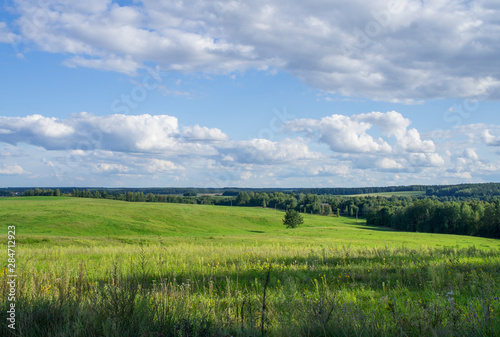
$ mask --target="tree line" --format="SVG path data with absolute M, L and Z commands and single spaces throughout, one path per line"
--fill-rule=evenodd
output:
M 376 197 L 360 196 L 348 197 L 344 196 L 308 194 L 291 192 L 287 193 L 279 192 L 266 193 L 266 192 L 241 191 L 236 194 L 224 195 L 198 195 L 193 192 L 187 192 L 182 195 L 174 195 L 158 194 L 128 191 L 123 193 L 118 193 L 105 190 L 87 190 L 73 189 L 69 196 L 74 197 L 112 199 L 133 202 L 159 202 L 213 205 L 232 206 L 274 208 L 281 210 L 293 209 L 301 213 L 359 217 L 365 217 L 372 209 L 389 205 L 404 206 L 416 198 L 410 197 Z
M 469 184 L 451 185 L 447 185 L 439 186 L 441 185 L 429 186 L 426 189 L 426 196 L 446 197 L 450 197 L 455 198 L 459 200 L 465 200 L 473 198 L 483 200 L 491 200 L 492 198 L 500 196 L 500 184 L 496 183 L 483 183 L 479 184 Z
M 390 227 L 400 231 L 435 233 L 467 235 L 496 238 L 500 238 L 500 200 L 497 199 L 491 202 L 479 201 L 479 200 L 456 202 L 443 202 L 436 199 L 428 198 L 417 200 L 405 206 L 401 206 L 387 205 L 375 208 L 370 210 L 366 217 L 367 225 Z
M 186 193 L 207 194 L 218 194 L 224 196 L 232 196 L 236 197 L 240 192 L 254 193 L 263 193 L 270 194 L 276 192 L 280 192 L 286 194 L 294 193 L 297 195 L 303 194 L 324 195 L 335 195 L 340 196 L 369 194 L 398 192 L 419 191 L 429 197 L 435 196 L 444 201 L 460 201 L 476 199 L 487 201 L 491 201 L 494 197 L 500 197 L 500 183 L 482 183 L 478 184 L 440 185 L 421 185 L 399 186 L 373 187 L 337 188 L 239 188 L 235 187 L 213 188 L 192 188 L 170 187 L 130 188 L 93 188 L 87 189 L 93 192 L 106 190 L 111 195 L 142 192 L 145 195 L 151 194 L 156 195 L 182 195 Z M 21 194 L 31 188 L 0 188 L 0 196 L 12 196 L 16 193 Z M 71 194 L 73 189 L 82 190 L 82 188 L 72 187 L 59 187 L 60 194 Z
M 56 190 L 50 189 L 44 189 L 36 188 L 34 189 L 26 189 L 22 194 L 22 196 L 61 196 L 61 192 L 60 189 L 54 189 Z

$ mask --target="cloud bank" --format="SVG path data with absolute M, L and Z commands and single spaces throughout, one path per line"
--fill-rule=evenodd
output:
M 51 181 L 46 185 L 71 186 L 91 185 L 104 186 L 121 186 L 125 180 L 128 185 L 145 186 L 158 185 L 169 186 L 190 185 L 219 187 L 230 186 L 333 186 L 344 186 L 346 180 L 352 186 L 383 184 L 439 183 L 488 180 L 500 171 L 500 163 L 489 160 L 491 152 L 497 150 L 500 131 L 499 125 L 470 124 L 424 135 L 411 126 L 411 121 L 398 112 L 390 111 L 347 115 L 335 114 L 317 119 L 295 119 L 285 123 L 281 132 L 275 135 L 280 140 L 257 138 L 246 140 L 232 140 L 223 130 L 199 125 L 182 125 L 176 117 L 168 115 L 120 115 L 98 116 L 84 112 L 62 119 L 37 115 L 21 117 L 0 117 L 0 175 L 12 177 L 29 185 L 29 181 Z
M 149 0 L 123 5 L 110 1 L 87 1 L 82 5 L 75 2 L 59 1 L 13 0 L 13 7 L 17 17 L 11 24 L 0 22 L 0 42 L 7 42 L 7 33 L 16 37 L 16 48 L 28 49 L 34 46 L 46 52 L 67 55 L 65 65 L 73 67 L 86 67 L 134 75 L 148 64 L 152 63 L 167 71 L 192 72 L 223 74 L 251 69 L 288 72 L 310 86 L 327 92 L 349 97 L 364 97 L 375 100 L 414 103 L 420 100 L 449 97 L 476 97 L 490 99 L 500 99 L 500 67 L 492 67 L 500 57 L 500 23 L 498 19 L 500 7 L 496 2 L 485 0 L 449 0 L 425 2 L 414 0 L 391 1 L 383 0 L 354 0 L 331 3 L 322 1 L 235 1 L 231 0 L 213 1 L 189 0 L 181 2 L 161 2 Z

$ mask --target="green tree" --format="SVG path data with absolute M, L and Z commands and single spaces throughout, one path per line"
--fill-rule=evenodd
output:
M 331 215 L 332 214 L 332 210 L 330 205 L 324 205 L 324 210 L 323 214 L 327 216 Z
M 239 192 L 236 198 L 236 204 L 240 206 L 244 206 L 250 201 L 250 197 L 248 193 L 244 191 L 240 192 Z
M 283 224 L 288 228 L 295 228 L 299 226 L 299 225 L 303 223 L 303 218 L 301 214 L 295 210 L 291 209 L 287 211 L 283 220 Z

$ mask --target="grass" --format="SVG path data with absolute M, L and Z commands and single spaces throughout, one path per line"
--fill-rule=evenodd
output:
M 354 219 L 306 215 L 303 227 L 287 231 L 281 223 L 283 212 L 268 209 L 172 204 L 127 203 L 118 201 L 66 198 L 34 198 L 0 199 L 0 219 L 6 230 L 8 224 L 16 226 L 16 264 L 20 282 L 17 289 L 17 335 L 24 336 L 385 336 L 498 336 L 500 332 L 500 269 L 499 240 L 459 236 L 396 232 L 368 227 Z M 4 313 L 8 305 L 6 269 L 1 269 L 1 305 Z M 11 332 L 3 325 L 2 334 Z
M 202 244 L 219 242 L 223 244 L 267 244 L 277 242 L 293 245 L 302 244 L 314 246 L 319 244 L 373 247 L 383 245 L 417 247 L 423 245 L 433 247 L 453 247 L 458 248 L 472 246 L 500 249 L 500 240 L 464 236 L 398 232 L 383 228 L 366 226 L 364 221 L 346 217 L 329 217 L 304 214 L 304 225 L 294 230 L 285 229 L 282 223 L 284 212 L 271 209 L 201 205 L 153 203 L 132 203 L 119 201 L 96 199 L 31 197 L 29 198 L 8 198 L 0 199 L 0 221 L 6 226 L 15 224 L 20 244 L 50 246 L 67 246 L 71 245 L 90 246 L 148 243 L 158 243 L 160 239 L 169 243 L 181 243 L 186 242 Z

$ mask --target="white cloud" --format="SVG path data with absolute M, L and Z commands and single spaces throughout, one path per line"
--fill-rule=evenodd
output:
M 415 167 L 433 167 L 433 166 L 437 167 L 442 166 L 445 164 L 444 160 L 439 154 L 435 153 L 410 153 L 407 157 L 410 164 L 411 165 Z
M 56 118 L 44 117 L 40 115 L 32 115 L 25 117 L 0 117 L 0 141 L 12 144 L 23 142 L 42 146 L 48 148 L 56 148 L 61 146 L 61 141 L 74 135 L 75 131 L 72 126 L 65 124 Z
M 147 172 L 152 173 L 158 173 L 167 172 L 178 169 L 182 169 L 184 168 L 178 166 L 171 161 L 167 160 L 155 159 L 153 159 L 148 162 L 144 164 L 144 166 Z
M 487 146 L 500 146 L 500 137 L 497 137 L 490 134 L 490 130 L 484 130 L 482 134 L 483 139 Z
M 32 115 L 25 117 L 0 117 L 1 133 L 7 135 L 12 134 L 16 132 L 27 133 L 34 137 L 60 138 L 74 133 L 74 129 L 70 126 L 61 123 L 58 119 L 49 117 L 44 117 L 40 115 Z
M 26 174 L 26 173 L 20 165 L 3 165 L 1 166 L 0 167 L 0 175 L 17 175 Z
M 422 141 L 418 130 L 413 128 L 408 130 L 408 126 L 412 123 L 409 119 L 405 118 L 399 113 L 395 111 L 390 111 L 386 113 L 374 112 L 354 116 L 355 120 L 365 121 L 378 126 L 383 134 L 387 136 L 394 136 L 397 141 L 397 146 L 401 148 L 403 151 L 414 152 L 434 152 L 435 148 L 434 143 L 430 140 Z
M 63 62 L 67 67 L 84 67 L 104 70 L 109 71 L 113 71 L 125 73 L 129 75 L 135 75 L 137 70 L 141 65 L 135 61 L 129 56 L 120 57 L 115 55 L 110 55 L 103 59 L 94 59 L 86 58 L 79 56 L 75 56 Z
M 388 158 L 382 158 L 376 162 L 377 167 L 386 170 L 400 170 L 405 169 L 405 166 L 397 162 L 396 160 Z
M 330 93 L 397 102 L 415 103 L 422 99 L 471 96 L 499 99 L 500 69 L 492 66 L 500 57 L 498 14 L 500 9 L 489 1 L 447 0 L 426 2 L 407 0 L 395 2 L 383 0 L 365 1 L 318 2 L 263 0 L 246 2 L 189 0 L 181 2 L 162 2 L 147 0 L 124 6 L 108 1 L 94 1 L 79 5 L 75 2 L 14 0 L 18 15 L 19 35 L 46 51 L 68 55 L 67 65 L 89 67 L 133 74 L 150 61 L 165 69 L 187 72 L 224 73 L 253 69 L 289 72 L 309 85 Z M 0 23 L 0 41 L 5 40 L 6 23 Z
M 254 139 L 247 141 L 234 141 L 226 144 L 222 144 L 217 148 L 222 155 L 222 159 L 229 162 L 236 161 L 240 163 L 274 164 L 293 163 L 299 161 L 311 159 L 318 159 L 322 157 L 319 153 L 315 153 L 310 151 L 305 141 L 299 138 L 295 139 L 286 139 L 280 142 L 276 142 L 264 139 Z
M 127 116 L 123 115 L 96 116 L 86 113 L 80 113 L 63 120 L 35 115 L 24 117 L 0 117 L 0 141 L 12 144 L 16 144 L 22 142 L 43 147 L 50 150 L 63 149 L 74 149 L 86 151 L 98 148 L 115 151 L 127 151 L 150 152 L 168 150 L 175 147 L 179 135 L 177 118 L 171 116 L 163 115 L 154 116 L 148 115 Z
M 478 124 L 460 126 L 438 133 L 446 135 L 432 141 L 411 126 L 411 121 L 399 113 L 392 111 L 387 113 L 373 112 L 348 116 L 334 115 L 316 119 L 298 119 L 285 123 L 284 130 L 289 133 L 287 138 L 276 141 L 266 139 L 232 140 L 220 129 L 201 126 L 180 126 L 176 117 L 165 115 L 121 115 L 97 116 L 87 113 L 74 114 L 64 120 L 37 115 L 24 117 L 0 117 L 0 173 L 18 186 L 49 184 L 60 186 L 81 186 L 83 181 L 89 186 L 149 186 L 153 185 L 174 186 L 279 186 L 355 186 L 460 182 L 460 178 L 470 181 L 490 181 L 498 179 L 500 163 L 488 146 L 494 143 L 499 126 Z M 306 134 L 307 138 L 300 138 L 298 133 Z
M 399 113 L 395 111 L 390 111 L 385 113 L 379 112 L 373 112 L 356 115 L 352 117 L 356 120 L 368 122 L 376 125 L 381 129 L 382 133 L 388 136 L 394 136 L 398 139 L 401 139 L 405 137 L 406 131 L 411 122 L 409 119 L 405 118 Z
M 97 163 L 99 164 L 94 165 L 94 172 L 97 173 L 103 173 L 110 174 L 110 173 L 114 174 L 125 173 L 129 171 L 129 169 L 127 166 L 119 164 L 101 163 Z
M 384 170 L 413 170 L 420 167 L 439 166 L 444 165 L 444 160 L 436 151 L 435 143 L 431 140 L 422 140 L 418 131 L 414 128 L 408 129 L 411 121 L 394 111 L 384 113 L 374 112 L 354 115 L 350 117 L 342 115 L 334 115 L 317 120 L 309 119 L 299 119 L 286 123 L 285 127 L 288 132 L 303 132 L 323 143 L 327 144 L 334 153 L 345 154 L 346 158 L 351 158 L 357 167 L 364 168 L 374 167 Z M 386 139 L 380 137 L 376 139 L 368 133 L 373 132 L 374 125 L 378 127 L 381 133 Z M 366 156 L 357 155 L 362 153 Z
M 158 115 L 154 116 L 148 115 L 136 115 L 128 116 L 124 115 L 96 116 L 89 116 L 84 113 L 74 118 L 82 124 L 89 123 L 89 127 L 102 131 L 102 143 L 104 148 L 115 150 L 147 152 L 152 151 L 159 151 L 169 149 L 175 145 L 178 134 L 178 123 L 177 118 L 166 115 Z
M 472 176 L 470 172 L 455 172 L 453 173 L 449 173 L 448 176 L 456 178 L 463 180 L 468 180 L 472 179 Z
M 189 140 L 200 141 L 200 140 L 213 141 L 220 141 L 229 140 L 229 137 L 219 129 L 213 128 L 202 127 L 198 125 L 184 127 L 183 132 L 183 137 Z
M 479 157 L 475 150 L 476 149 L 468 148 L 462 154 L 462 156 L 468 159 L 475 160 L 479 160 Z
M 288 131 L 295 132 L 305 132 L 311 135 L 318 133 L 319 140 L 329 146 L 332 151 L 343 153 L 368 153 L 377 152 L 388 153 L 392 150 L 389 144 L 380 138 L 376 140 L 365 132 L 371 128 L 371 124 L 357 121 L 347 116 L 341 115 L 331 115 L 333 116 L 324 117 L 320 120 L 302 119 L 287 122 L 285 126 Z

